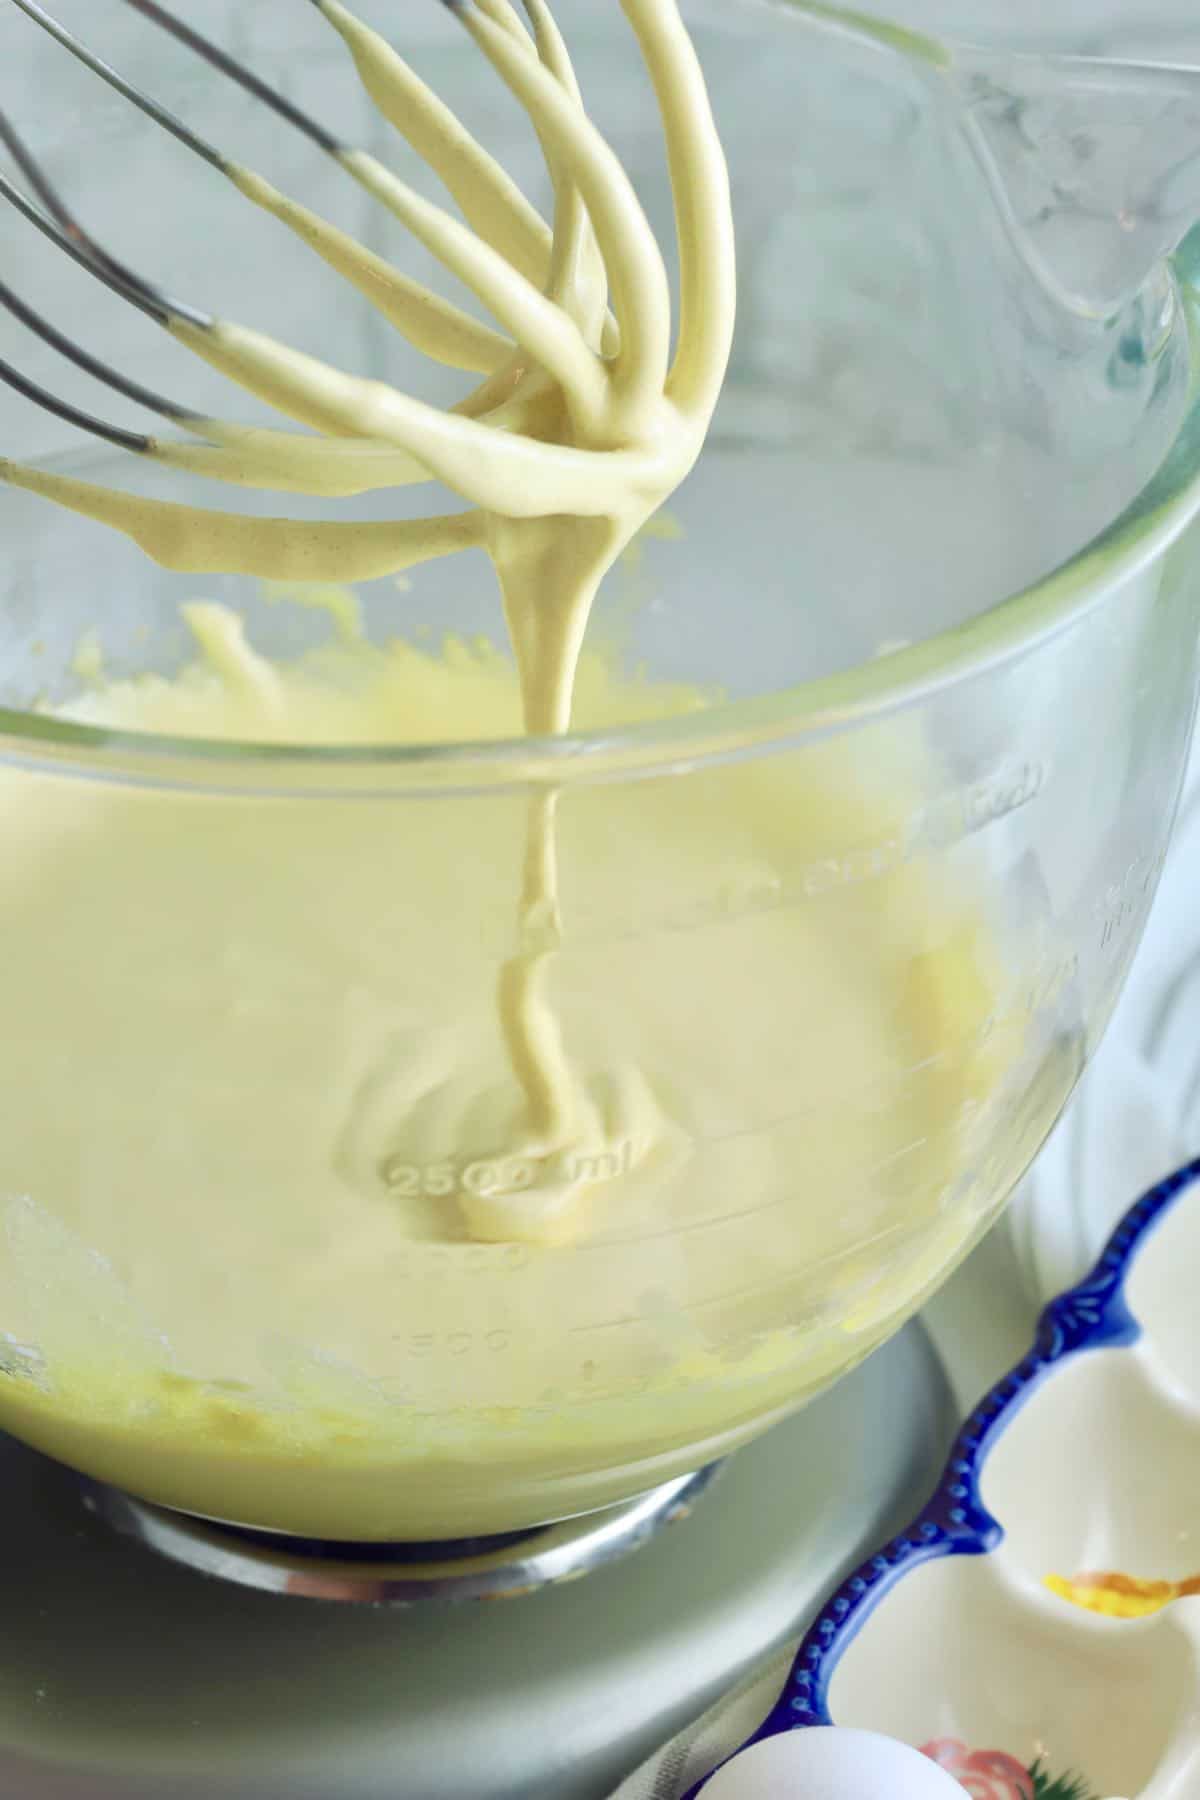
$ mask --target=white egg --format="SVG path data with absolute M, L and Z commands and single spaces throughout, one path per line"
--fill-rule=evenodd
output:
M 963 1789 L 952 1777 L 914 1749 L 878 1734 L 848 1729 L 830 1728 L 791 1732 L 752 1746 L 719 1771 L 702 1790 L 703 1800 L 964 1800 Z

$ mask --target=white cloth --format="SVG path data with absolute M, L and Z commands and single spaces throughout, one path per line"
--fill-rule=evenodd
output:
M 708 1774 L 751 1736 L 777 1702 L 788 1675 L 794 1654 L 791 1649 L 773 1658 L 767 1668 L 747 1680 L 696 1723 L 683 1731 L 666 1749 L 646 1762 L 618 1791 L 612 1800 L 678 1800 L 698 1781 Z
M 1033 1294 L 1043 1300 L 1073 1283 L 1088 1269 L 1117 1220 L 1142 1191 L 1200 1152 L 1200 841 L 1200 745 L 1198 741 L 1177 831 L 1147 934 L 1111 1028 L 1064 1119 L 1010 1210 L 1007 1228 Z

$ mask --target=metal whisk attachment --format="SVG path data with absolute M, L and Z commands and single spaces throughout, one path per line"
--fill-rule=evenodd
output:
M 336 521 L 305 529 L 305 577 L 361 579 L 494 537 L 497 523 L 565 515 L 602 522 L 614 519 L 616 488 L 644 499 L 647 517 L 675 486 L 702 442 L 728 361 L 732 326 L 733 242 L 727 175 L 698 60 L 674 0 L 620 0 L 657 88 L 678 208 L 682 301 L 678 346 L 672 359 L 672 306 L 662 254 L 624 168 L 586 113 L 568 50 L 546 0 L 524 0 L 524 17 L 510 0 L 441 0 L 531 117 L 553 178 L 556 206 L 551 228 L 506 173 L 399 54 L 338 0 L 311 0 L 343 41 L 373 102 L 443 182 L 458 212 L 430 204 L 373 155 L 354 148 L 156 0 L 123 0 L 153 28 L 166 32 L 331 157 L 485 305 L 495 324 L 478 322 L 210 143 L 112 67 L 36 0 L 10 0 L 78 61 L 224 176 L 246 200 L 279 221 L 352 285 L 425 355 L 482 380 L 453 410 L 429 406 L 382 383 L 365 381 L 179 299 L 109 253 L 77 216 L 11 120 L 0 112 L 0 139 L 16 172 L 0 174 L 0 195 L 68 256 L 241 387 L 307 430 L 260 429 L 213 418 L 153 391 L 97 357 L 0 280 L 0 305 L 79 368 L 187 433 L 165 438 L 100 420 L 1 361 L 0 379 L 46 409 L 119 447 L 222 482 L 333 497 L 441 479 L 475 509 L 455 517 L 365 527 Z M 202 561 L 171 505 L 141 501 L 124 516 L 108 491 L 0 461 L 0 476 L 115 523 L 165 566 L 259 574 L 272 527 L 271 568 L 293 524 L 206 511 Z

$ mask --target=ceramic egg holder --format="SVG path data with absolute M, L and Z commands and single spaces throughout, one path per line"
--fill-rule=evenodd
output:
M 982 1800 L 1028 1800 L 1029 1796 L 1186 1800 L 1200 1792 L 1200 1598 L 1187 1592 L 1200 1567 L 1200 1162 L 1153 1191 L 1124 1218 L 1090 1276 L 1046 1308 L 1032 1352 L 988 1396 L 964 1428 L 936 1496 L 910 1529 L 845 1583 L 807 1636 L 782 1706 L 791 1725 L 835 1723 L 874 1729 L 929 1751 Z M 1087 1607 L 1110 1604 L 1159 1608 L 1141 1618 L 1110 1616 Z M 1051 1582 L 1088 1599 L 1087 1605 L 1050 1589 Z
M 963 1429 L 934 1497 L 908 1530 L 864 1564 L 835 1594 L 803 1642 L 782 1698 L 753 1741 L 829 1724 L 881 1733 L 926 1752 L 978 1800 L 1192 1800 L 1200 1793 L 1200 1350 L 1200 1167 L 1198 1161 L 1149 1194 L 1124 1218 L 1089 1277 L 1046 1307 L 1030 1354 L 990 1392 Z

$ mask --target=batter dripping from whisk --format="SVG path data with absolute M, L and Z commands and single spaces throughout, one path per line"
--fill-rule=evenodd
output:
M 728 176 L 699 65 L 673 0 L 621 0 L 656 86 L 665 128 L 678 214 L 682 299 L 678 352 L 671 359 L 672 307 L 663 258 L 624 168 L 584 113 L 572 66 L 546 0 L 528 0 L 532 40 L 507 0 L 456 0 L 451 8 L 535 122 L 556 184 L 556 222 L 550 236 L 507 178 L 385 41 L 336 0 L 317 4 L 345 41 L 378 108 L 448 182 L 468 224 L 423 200 L 369 154 L 339 149 L 342 166 L 485 302 L 510 339 L 475 324 L 245 167 L 221 161 L 222 171 L 247 199 L 286 224 L 433 357 L 487 374 L 482 387 L 450 415 L 347 374 L 237 325 L 169 315 L 169 329 L 196 354 L 318 437 L 190 421 L 205 445 L 152 442 L 145 453 L 210 479 L 332 497 L 439 478 L 476 507 L 472 513 L 411 524 L 306 526 L 152 502 L 4 463 L 3 476 L 130 534 L 152 558 L 172 569 L 345 582 L 392 573 L 466 546 L 485 544 L 499 576 L 529 734 L 552 737 L 570 728 L 575 671 L 595 593 L 616 559 L 695 465 L 721 389 L 733 339 L 737 287 Z M 498 1005 L 513 1070 L 525 1095 L 528 1118 L 523 1142 L 476 1145 L 472 1163 L 499 1155 L 542 1166 L 548 1176 L 520 1194 L 464 1194 L 471 1232 L 485 1238 L 560 1236 L 576 1184 L 553 1180 L 550 1167 L 602 1167 L 611 1148 L 579 1089 L 546 987 L 560 922 L 553 791 L 530 800 L 521 912 L 526 949 L 501 972 Z M 209 641 L 229 636 L 219 619 L 208 618 Z

